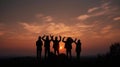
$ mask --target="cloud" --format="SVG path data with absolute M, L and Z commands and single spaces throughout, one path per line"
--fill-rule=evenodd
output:
M 49 26 L 47 27 L 47 31 L 50 33 L 56 34 L 68 31 L 70 31 L 70 27 L 66 25 L 63 23 L 49 23 Z
M 36 13 L 35 18 L 40 19 L 41 19 L 46 22 L 50 22 L 53 21 L 53 17 L 51 16 L 46 15 L 42 14 L 37 14 Z
M 94 27 L 94 24 L 89 24 L 91 25 L 80 23 L 76 24 L 77 27 L 82 28 L 87 28 Z
M 69 36 L 78 38 L 79 37 L 87 37 L 102 38 L 104 35 L 104 39 L 106 36 L 108 39 L 108 35 L 110 36 L 112 35 L 113 37 L 114 33 L 112 33 L 113 26 L 111 25 L 106 25 L 106 26 L 101 28 L 101 25 L 96 24 L 98 23 L 87 24 L 83 23 L 79 23 L 72 25 L 68 25 L 64 23 L 58 23 L 52 22 L 46 23 L 36 24 L 38 23 L 34 24 L 33 23 L 31 24 L 27 22 L 22 22 L 24 23 L 20 23 L 23 27 L 26 31 L 27 30 L 26 32 L 32 33 L 45 34 L 49 34 L 56 35 L 67 36 L 65 37 Z
M 114 35 L 116 35 L 116 33 L 111 33 L 114 31 L 112 30 L 113 26 L 111 25 L 106 25 L 105 27 L 96 29 L 96 31 L 92 31 L 91 34 L 92 37 L 93 35 L 93 38 L 109 38 L 109 39 Z M 99 29 L 99 30 L 98 31 L 98 29 Z
M 100 8 L 98 7 L 95 7 L 88 9 L 88 13 L 94 12 L 95 11 Z
M 47 16 L 43 18 L 45 21 L 49 22 L 53 20 L 54 19 L 50 16 Z
M 67 26 L 63 23 L 55 23 L 53 22 L 40 24 L 35 25 L 26 23 L 24 22 L 25 23 L 20 23 L 23 27 L 24 29 L 32 33 L 47 33 L 52 34 L 50 33 L 55 34 L 57 34 L 63 32 L 69 31 L 69 27 Z
M 101 16 L 106 14 L 105 13 L 108 11 L 101 11 L 94 13 L 90 14 L 86 14 L 78 16 L 77 19 L 83 21 L 88 19 L 89 18 Z
M 120 17 L 116 17 L 112 19 L 116 21 L 119 20 L 120 20 Z
M 106 10 L 110 8 L 109 4 L 110 5 L 111 4 L 110 0 L 109 2 L 105 2 L 100 6 L 101 8 Z
M 89 31 L 89 35 L 93 37 L 94 38 L 108 38 L 109 39 L 115 36 L 117 36 L 115 35 L 119 33 L 119 31 L 117 31 L 113 30 L 113 26 L 111 25 L 107 25 L 102 28 L 97 26 L 97 27 L 94 26 L 93 28 L 95 29 L 90 32 Z M 114 33 L 113 34 L 113 32 L 114 32 Z M 118 33 L 115 33 L 116 32 Z
M 85 20 L 89 18 L 90 16 L 86 14 L 85 15 L 81 15 L 76 18 L 79 20 Z
M 91 17 L 102 16 L 100 15 L 105 15 L 106 11 L 101 11 L 93 14 L 91 14 Z
M 97 7 L 93 7 L 94 12 L 96 9 L 97 11 L 93 13 L 91 13 L 89 14 L 93 17 L 104 15 L 110 14 L 113 10 L 113 8 L 110 8 L 110 2 L 104 2 L 104 3 Z M 90 9 L 87 10 L 89 11 Z M 88 13 L 89 13 L 89 12 L 88 12 Z
M 106 34 L 106 33 L 110 32 L 110 31 L 112 28 L 112 26 L 110 25 L 103 27 L 101 31 L 102 34 Z
M 40 26 L 35 25 L 31 25 L 27 23 L 23 22 L 25 23 L 21 23 L 19 24 L 23 25 L 24 29 L 25 29 L 33 33 L 40 33 Z
M 44 34 L 48 34 L 61 35 L 66 36 L 79 37 L 83 35 L 84 33 L 85 32 L 89 30 L 93 27 L 94 27 L 94 24 L 90 24 L 90 25 L 81 23 L 73 25 L 67 25 L 64 23 L 57 23 L 53 22 L 38 24 L 32 24 L 25 22 L 19 24 L 22 25 L 24 29 L 31 33 L 37 33 L 41 34 L 39 33 Z
M 83 20 L 83 21 L 88 19 L 89 18 L 103 16 L 108 16 L 115 15 L 116 14 L 116 10 L 119 9 L 110 5 L 112 3 L 109 1 L 106 2 L 103 2 L 101 5 L 94 7 L 88 9 L 86 14 L 81 15 L 76 18 L 79 20 Z

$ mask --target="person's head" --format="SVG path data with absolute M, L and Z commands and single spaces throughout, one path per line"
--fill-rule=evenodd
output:
M 77 41 L 80 42 L 80 39 Z
M 74 40 L 70 37 L 68 37 L 67 40 L 68 41 L 72 42 Z
M 41 36 L 39 36 L 38 38 L 40 41 L 41 37 Z
M 56 36 L 55 39 L 56 40 L 59 38 Z

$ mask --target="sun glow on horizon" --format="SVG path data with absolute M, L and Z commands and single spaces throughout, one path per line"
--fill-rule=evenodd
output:
M 63 46 L 59 46 L 61 47 L 58 49 L 62 50 L 63 48 Z

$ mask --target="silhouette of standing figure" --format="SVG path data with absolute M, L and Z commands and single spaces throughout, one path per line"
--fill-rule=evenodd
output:
M 71 52 L 73 40 L 71 37 L 68 37 L 66 41 L 64 41 L 65 37 L 62 39 L 62 43 L 63 41 L 65 43 L 66 53 L 67 57 L 69 57 L 69 55 L 71 59 L 71 53 Z
M 79 38 L 77 42 L 75 41 L 78 39 L 74 39 L 76 40 L 74 41 L 76 45 L 76 50 L 75 48 L 76 54 L 77 59 L 80 59 L 81 47 L 81 43 Z
M 42 47 L 43 43 L 41 39 L 41 36 L 39 36 L 37 42 L 36 40 L 37 52 L 37 59 L 41 59 Z
M 49 57 L 50 51 L 50 44 L 51 40 L 50 40 L 48 35 L 46 36 L 44 35 L 42 38 L 44 42 L 45 52 L 45 59 L 48 55 Z M 46 38 L 45 40 L 44 37 L 46 37 Z
M 61 36 L 58 37 L 60 37 L 59 41 L 57 35 L 54 40 L 53 37 L 55 36 L 51 36 L 51 38 L 53 42 L 54 53 L 56 56 L 56 51 L 59 56 L 59 43 L 61 40 Z

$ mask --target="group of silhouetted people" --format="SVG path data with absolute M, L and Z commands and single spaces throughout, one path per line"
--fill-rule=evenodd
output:
M 63 39 L 60 35 L 59 38 L 56 36 L 55 37 L 50 35 L 51 36 L 45 35 L 44 36 L 40 37 L 42 36 L 39 36 L 37 42 L 36 40 L 37 52 L 37 58 L 40 59 L 41 57 L 42 50 L 42 46 L 44 45 L 45 53 L 45 59 L 48 55 L 49 57 L 50 51 L 50 46 L 51 40 L 53 42 L 53 46 L 54 52 L 55 55 L 59 55 L 59 47 L 60 43 L 59 45 L 60 41 L 61 41 L 65 43 L 64 49 L 65 47 L 66 50 L 66 56 L 71 58 L 71 55 L 72 43 L 75 43 L 76 45 L 76 46 L 75 52 L 76 50 L 76 56 L 79 60 L 80 56 L 81 50 L 81 43 L 79 38 L 77 41 L 76 37 L 74 41 L 72 38 L 72 37 L 63 37 Z M 66 40 L 64 39 L 66 38 Z

